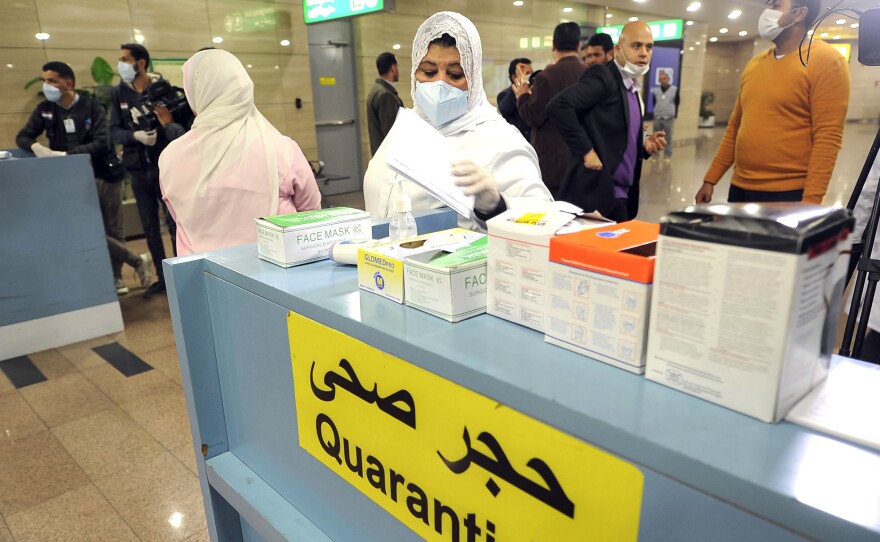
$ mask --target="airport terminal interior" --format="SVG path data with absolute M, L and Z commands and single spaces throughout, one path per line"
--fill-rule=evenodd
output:
M 339 72 L 322 72 L 304 17 L 304 2 L 293 0 L 132 0 L 114 3 L 97 0 L 1 0 L 0 7 L 0 148 L 15 148 L 15 136 L 39 100 L 39 85 L 24 86 L 40 74 L 40 66 L 51 59 L 69 63 L 76 73 L 78 88 L 95 89 L 91 65 L 100 56 L 115 68 L 120 43 L 137 42 L 150 49 L 156 70 L 180 85 L 179 65 L 192 53 L 208 45 L 231 51 L 245 64 L 254 81 L 257 107 L 282 133 L 296 140 L 309 160 L 323 160 L 325 176 L 318 178 L 325 206 L 365 207 L 360 183 L 370 157 L 365 112 L 365 97 L 375 78 L 374 58 L 384 50 L 395 52 L 400 66 L 399 93 L 406 107 L 413 106 L 410 94 L 411 40 L 419 24 L 432 13 L 449 8 L 470 17 L 482 35 L 484 84 L 491 103 L 508 84 L 507 69 L 510 59 L 528 56 L 536 68 L 552 61 L 549 41 L 555 24 L 571 20 L 591 30 L 633 21 L 681 21 L 679 82 L 681 102 L 671 160 L 646 160 L 642 171 L 640 220 L 656 222 L 669 211 L 691 204 L 723 136 L 746 61 L 772 45 L 757 37 L 757 19 L 764 7 L 762 0 L 693 3 L 682 0 L 611 0 L 602 6 L 568 0 L 397 0 L 393 9 L 351 18 L 354 82 Z M 80 540 L 207 541 L 209 537 L 168 300 L 164 293 L 145 300 L 136 274 L 127 266 L 122 277 L 131 292 L 119 296 L 125 331 L 26 355 L 39 372 L 11 369 L 0 374 L 0 542 Z M 880 69 L 859 64 L 858 21 L 843 15 L 830 17 L 813 36 L 834 44 L 847 59 L 852 83 L 843 143 L 823 204 L 845 207 L 877 131 L 880 114 Z M 336 150 L 330 151 L 321 135 L 321 122 L 336 122 L 314 94 L 346 84 L 358 98 L 354 141 L 338 153 L 357 155 L 349 164 L 337 164 Z M 701 127 L 701 96 L 711 94 L 714 123 Z M 139 228 L 130 192 L 126 192 L 126 229 Z M 129 235 L 127 246 L 137 253 L 148 252 L 142 235 Z M 131 356 L 100 355 L 102 345 L 120 344 Z M 714 193 L 723 201 L 729 185 L 729 171 Z M 844 2 L 845 7 L 876 8 L 877 2 Z M 170 238 L 163 232 L 168 255 L 172 253 Z M 64 267 L 63 260 L 45 264 Z

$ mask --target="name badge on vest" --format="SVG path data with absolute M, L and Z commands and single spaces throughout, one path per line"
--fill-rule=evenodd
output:
M 76 132 L 76 129 L 74 119 L 64 119 L 63 124 L 64 122 L 65 132 L 69 134 L 72 134 Z

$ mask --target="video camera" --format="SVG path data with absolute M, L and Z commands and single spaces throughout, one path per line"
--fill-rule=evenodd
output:
M 166 107 L 176 122 L 184 123 L 186 119 L 192 117 L 192 113 L 182 88 L 172 86 L 167 80 L 161 79 L 149 85 L 146 92 L 141 98 L 138 108 L 140 114 L 132 117 L 137 129 L 148 131 L 161 127 L 154 108 L 159 105 Z

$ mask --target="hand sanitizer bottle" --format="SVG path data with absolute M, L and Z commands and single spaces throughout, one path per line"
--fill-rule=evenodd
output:
M 400 194 L 394 198 L 392 206 L 393 210 L 392 218 L 389 223 L 389 237 L 391 241 L 402 241 L 417 236 L 417 227 L 415 219 L 411 212 L 412 208 L 411 198 L 405 194 Z

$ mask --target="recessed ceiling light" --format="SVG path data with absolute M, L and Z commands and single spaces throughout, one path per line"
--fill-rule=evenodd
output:
M 726 28 L 720 28 L 718 33 L 725 34 L 729 32 L 729 29 L 725 27 Z
M 606 19 L 614 17 L 613 16 L 613 14 L 609 13 L 606 13 L 605 17 Z
M 842 25 L 846 23 L 846 19 L 839 19 L 835 21 L 837 25 Z
M 694 51 L 694 47 L 689 47 L 689 51 Z
M 701 45 L 701 42 L 700 41 L 696 41 L 695 44 L 697 46 Z
M 699 10 L 701 6 L 701 2 L 693 2 L 687 6 L 686 10 L 689 12 L 693 12 Z
M 141 34 L 135 34 L 134 37 L 135 42 L 139 43 L 143 43 L 145 39 L 145 37 Z
M 839 40 L 841 37 L 840 35 L 836 35 L 832 38 L 835 40 Z
M 709 41 L 713 43 L 718 41 L 718 38 L 713 36 L 709 38 Z
M 850 26 L 850 28 L 856 29 L 854 28 L 859 28 L 859 23 L 853 23 Z
M 691 20 L 687 20 L 689 21 L 686 21 L 686 25 L 688 26 L 692 26 L 694 23 L 695 22 Z
M 516 0 L 513 2 L 513 6 L 518 7 L 520 7 L 524 5 L 524 4 L 523 0 Z
M 284 47 L 286 47 L 290 45 L 290 41 L 286 39 L 280 41 L 280 45 Z
M 737 19 L 742 13 L 742 11 L 738 9 L 731 11 L 728 16 L 729 19 L 734 20 L 732 19 Z
M 824 32 L 820 34 L 821 39 L 822 38 L 826 38 L 830 35 L 826 32 Z
M 640 19 L 636 16 L 633 16 L 628 19 L 630 22 L 634 22 L 639 20 Z
M 249 69 L 253 68 L 253 65 L 252 64 L 248 64 L 245 66 Z
M 636 3 L 643 3 L 647 0 L 632 0 Z
M 739 36 L 743 37 L 749 34 L 748 33 L 748 32 L 744 30 L 738 33 Z
M 12 64 L 6 64 L 6 67 L 10 69 L 14 68 L 14 65 Z
M 218 36 L 219 37 L 216 37 L 212 38 L 212 42 L 216 44 L 219 44 L 223 42 L 223 38 Z
M 569 7 L 566 7 L 562 9 L 563 14 L 564 13 L 569 13 L 573 12 L 573 8 Z
M 394 44 L 392 46 L 393 51 L 394 50 L 399 50 L 401 47 L 402 46 L 398 43 Z
M 814 30 L 810 29 L 812 30 L 808 30 L 807 35 L 808 35 L 812 36 L 814 32 Z
M 50 33 L 41 32 L 36 34 L 35 33 L 35 38 L 42 41 L 48 40 L 50 37 Z

